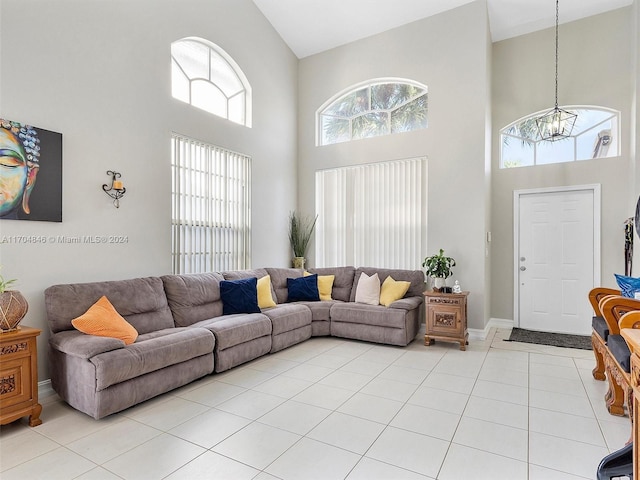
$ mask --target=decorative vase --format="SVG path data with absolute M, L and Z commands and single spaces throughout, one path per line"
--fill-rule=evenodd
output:
M 0 331 L 10 331 L 15 330 L 26 314 L 28 310 L 28 303 L 24 296 L 17 290 L 7 290 L 7 291 L 0 293 Z
M 293 267 L 299 269 L 304 269 L 305 259 L 305 257 L 294 257 L 293 260 Z

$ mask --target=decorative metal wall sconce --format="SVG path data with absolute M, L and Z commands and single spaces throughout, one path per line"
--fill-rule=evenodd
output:
M 120 172 L 111 171 L 107 171 L 107 175 L 111 175 L 111 185 L 103 184 L 102 188 L 105 193 L 109 196 L 114 199 L 114 204 L 116 208 L 119 208 L 119 199 L 123 197 L 126 192 L 126 188 L 124 188 L 122 181 L 118 180 L 121 176 Z

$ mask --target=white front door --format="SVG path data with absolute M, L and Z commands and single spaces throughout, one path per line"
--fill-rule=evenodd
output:
M 599 229 L 599 223 L 594 206 L 599 202 L 599 188 L 577 189 L 523 193 L 516 192 L 515 203 L 517 218 L 516 271 L 517 286 L 515 311 L 516 315 L 515 324 L 524 329 L 587 335 L 591 333 L 591 309 L 588 299 L 588 293 L 599 279 L 599 241 L 595 234 Z

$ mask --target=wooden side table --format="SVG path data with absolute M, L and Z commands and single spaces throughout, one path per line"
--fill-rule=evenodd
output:
M 434 340 L 452 341 L 460 343 L 460 350 L 465 350 L 468 343 L 467 316 L 467 297 L 470 292 L 452 293 L 443 293 L 431 291 L 425 291 L 425 311 L 426 317 L 425 322 L 426 330 L 424 343 L 428 346 Z
M 29 426 L 34 427 L 40 425 L 43 421 L 39 418 L 43 407 L 38 402 L 37 367 L 37 344 L 36 339 L 42 330 L 24 326 L 14 331 L 0 333 L 0 424 L 4 425 L 28 415 L 29 419 Z

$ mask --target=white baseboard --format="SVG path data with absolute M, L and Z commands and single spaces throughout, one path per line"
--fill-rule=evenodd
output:
M 485 340 L 487 337 L 491 328 L 513 328 L 514 324 L 513 320 L 505 319 L 491 318 L 487 324 L 484 329 L 475 329 L 469 328 L 468 331 L 470 339 L 475 340 Z
M 507 319 L 491 318 L 488 323 L 488 327 L 503 328 L 512 328 L 514 327 L 514 323 L 513 319 Z
M 51 385 L 51 381 L 52 380 L 48 379 L 37 383 L 39 384 L 38 385 L 38 398 L 41 399 L 55 394 L 55 392 L 52 387 Z

